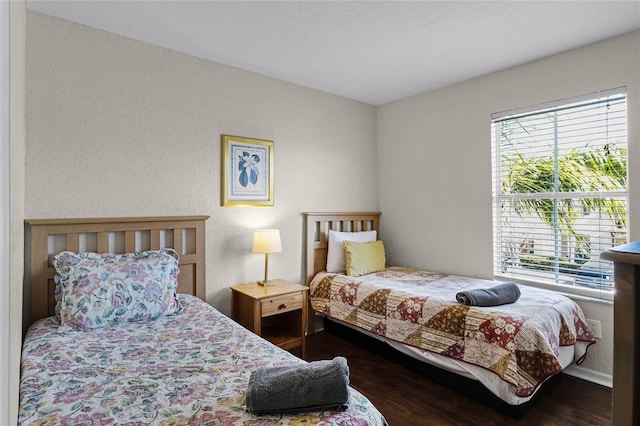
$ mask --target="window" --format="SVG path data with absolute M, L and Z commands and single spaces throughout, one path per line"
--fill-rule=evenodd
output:
M 625 243 L 627 239 L 627 152 L 626 93 L 623 88 L 506 113 L 492 115 L 492 148 L 494 231 L 494 275 L 551 285 L 557 289 L 610 299 L 613 292 L 613 269 L 611 263 L 599 260 L 599 254 L 612 246 Z

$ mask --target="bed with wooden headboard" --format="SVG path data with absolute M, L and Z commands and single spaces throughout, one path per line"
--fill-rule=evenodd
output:
M 376 230 L 379 240 L 379 212 L 305 213 L 306 237 L 306 277 L 310 290 L 309 325 L 315 324 L 315 314 L 325 318 L 325 329 L 330 326 L 334 329 L 347 328 L 385 342 L 398 351 L 418 360 L 465 377 L 459 389 L 479 389 L 466 382 L 480 382 L 502 410 L 518 415 L 526 411 L 528 404 L 544 385 L 558 380 L 560 371 L 575 360 L 581 361 L 586 353 L 586 348 L 595 341 L 587 325 L 580 307 L 572 300 L 553 292 L 520 286 L 523 297 L 505 305 L 486 307 L 467 306 L 456 301 L 458 292 L 495 286 L 496 282 L 408 268 L 403 265 L 381 265 L 371 273 L 360 276 L 348 276 L 346 272 L 326 272 L 330 230 L 346 233 Z M 498 324 L 507 323 L 518 317 L 523 321 L 517 327 L 500 329 Z M 524 342 L 524 346 L 508 345 L 503 347 L 501 339 L 508 335 L 512 342 Z M 552 369 L 534 360 L 549 360 Z M 524 366 L 520 358 L 535 361 Z M 526 367 L 526 379 L 519 375 Z M 507 407 L 523 407 L 514 412 Z M 557 324 L 569 324 L 566 330 Z M 554 355 L 554 343 L 560 346 Z
M 306 281 L 308 285 L 316 274 L 326 269 L 329 230 L 344 232 L 352 232 L 369 231 L 374 230 L 378 231 L 380 212 L 351 212 L 329 213 L 313 213 L 309 212 L 305 214 L 306 222 Z
M 26 262 L 25 297 L 31 302 L 24 311 L 31 310 L 25 325 L 27 326 L 39 319 L 53 315 L 56 303 L 54 297 L 55 284 L 53 280 L 55 271 L 52 265 L 53 255 L 63 251 L 109 253 L 127 253 L 166 248 L 173 248 L 178 253 L 180 270 L 178 292 L 194 295 L 201 299 L 205 300 L 205 223 L 209 216 L 173 216 L 167 217 L 86 218 L 76 219 L 36 219 L 26 220 Z
M 30 325 L 23 342 L 21 364 L 19 424 L 85 424 L 99 422 L 105 424 L 217 424 L 240 425 L 260 423 L 369 424 L 375 426 L 386 426 L 385 419 L 366 397 L 354 389 L 344 393 L 347 400 L 330 402 L 349 406 L 339 411 L 313 409 L 313 401 L 303 401 L 306 405 L 268 407 L 262 404 L 261 409 L 275 409 L 274 415 L 260 415 L 249 412 L 245 397 L 251 373 L 259 368 L 290 365 L 305 365 L 305 361 L 252 333 L 205 302 L 205 223 L 208 216 L 27 220 L 25 226 L 27 237 L 25 299 L 30 300 L 31 314 L 25 322 Z M 68 250 L 57 258 L 60 313 L 55 315 L 55 269 L 52 263 L 54 256 Z M 281 412 L 287 408 L 297 409 L 303 413 Z

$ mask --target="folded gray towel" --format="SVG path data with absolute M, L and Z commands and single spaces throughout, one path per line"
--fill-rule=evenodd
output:
M 484 289 L 474 289 L 460 292 L 456 294 L 456 300 L 464 305 L 477 306 L 494 306 L 513 303 L 520 297 L 520 291 L 516 283 L 503 283 L 492 287 Z
M 332 360 L 315 361 L 311 363 L 277 367 L 262 367 L 252 372 L 250 378 L 246 394 L 246 403 L 248 411 L 256 414 L 279 413 L 297 413 L 326 410 L 344 410 L 349 397 L 349 370 L 346 359 L 342 357 L 337 357 Z

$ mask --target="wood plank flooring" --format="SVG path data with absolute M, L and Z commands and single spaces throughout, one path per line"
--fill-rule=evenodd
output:
M 611 389 L 566 375 L 554 389 L 535 404 L 533 408 L 521 419 L 517 420 L 475 400 L 467 397 L 434 381 L 419 371 L 401 364 L 384 346 L 377 343 L 323 330 L 307 337 L 307 361 L 329 359 L 339 355 L 348 358 L 351 385 L 369 398 L 383 414 L 391 426 L 420 425 L 479 425 L 484 426 L 501 425 L 581 425 L 598 426 L 611 425 Z

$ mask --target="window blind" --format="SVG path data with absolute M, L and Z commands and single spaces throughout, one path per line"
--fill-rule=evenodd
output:
M 492 136 L 494 275 L 553 285 L 557 289 L 610 299 L 614 290 L 612 265 L 598 257 L 605 249 L 627 242 L 627 150 L 626 95 L 624 88 L 593 95 L 492 115 Z

